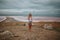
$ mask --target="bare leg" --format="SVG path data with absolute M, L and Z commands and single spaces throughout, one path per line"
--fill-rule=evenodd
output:
M 32 25 L 29 25 L 29 31 L 31 31 L 31 29 Z

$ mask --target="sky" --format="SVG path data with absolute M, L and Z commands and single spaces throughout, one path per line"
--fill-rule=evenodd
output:
M 0 0 L 0 15 L 11 15 L 9 14 L 13 15 L 17 15 L 15 14 L 19 15 L 19 14 L 23 15 L 24 14 L 25 15 L 29 13 L 29 12 L 33 12 L 31 13 L 36 16 L 36 15 L 39 16 L 56 16 L 60 17 L 60 0 Z M 4 13 L 6 12 L 11 12 L 9 13 Z M 13 13 L 14 14 L 11 13 L 12 11 Z

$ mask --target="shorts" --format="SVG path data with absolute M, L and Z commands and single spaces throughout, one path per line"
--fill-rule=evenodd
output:
M 32 26 L 32 21 L 29 21 L 28 25 Z

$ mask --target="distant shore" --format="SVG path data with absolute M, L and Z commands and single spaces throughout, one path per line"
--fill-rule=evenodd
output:
M 33 20 L 32 20 L 33 22 L 60 22 L 60 18 L 59 17 L 33 17 Z M 13 21 L 15 20 L 19 22 L 28 22 L 28 20 L 27 17 L 24 17 L 24 16 L 0 16 L 0 22 L 3 21 L 6 19 L 8 20 L 8 19 L 13 20 Z M 8 18 L 8 19 L 7 18 Z M 14 19 L 14 20 L 13 19 Z

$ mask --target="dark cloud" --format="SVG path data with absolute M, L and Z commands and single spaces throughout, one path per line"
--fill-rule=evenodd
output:
M 52 6 L 57 9 L 60 9 L 60 0 L 55 0 L 53 1 L 49 1 L 51 2 L 47 5 Z
M 17 7 L 17 9 L 21 8 L 25 9 L 23 8 L 30 8 L 34 9 L 34 8 L 38 9 L 42 9 L 43 8 L 44 9 L 49 7 L 45 6 L 45 5 L 49 3 L 49 0 L 1 0 L 0 5 L 1 10 L 3 8 L 4 9 L 5 8 L 16 9 Z
M 26 11 L 20 9 L 24 9 L 28 11 L 26 12 L 29 12 L 31 8 L 32 9 L 36 10 L 34 11 L 32 10 L 30 11 L 33 11 L 33 14 L 35 12 L 35 14 L 42 15 L 47 15 L 45 14 L 49 15 L 53 15 L 58 16 L 60 15 L 60 0 L 0 0 L 0 11 L 2 9 L 18 9 L 23 12 L 24 12 Z M 9 10 L 9 11 L 10 11 L 11 10 Z M 14 10 L 14 11 L 15 11 L 16 10 Z M 40 11 L 37 11 L 38 10 Z M 29 9 L 29 11 L 28 10 Z

